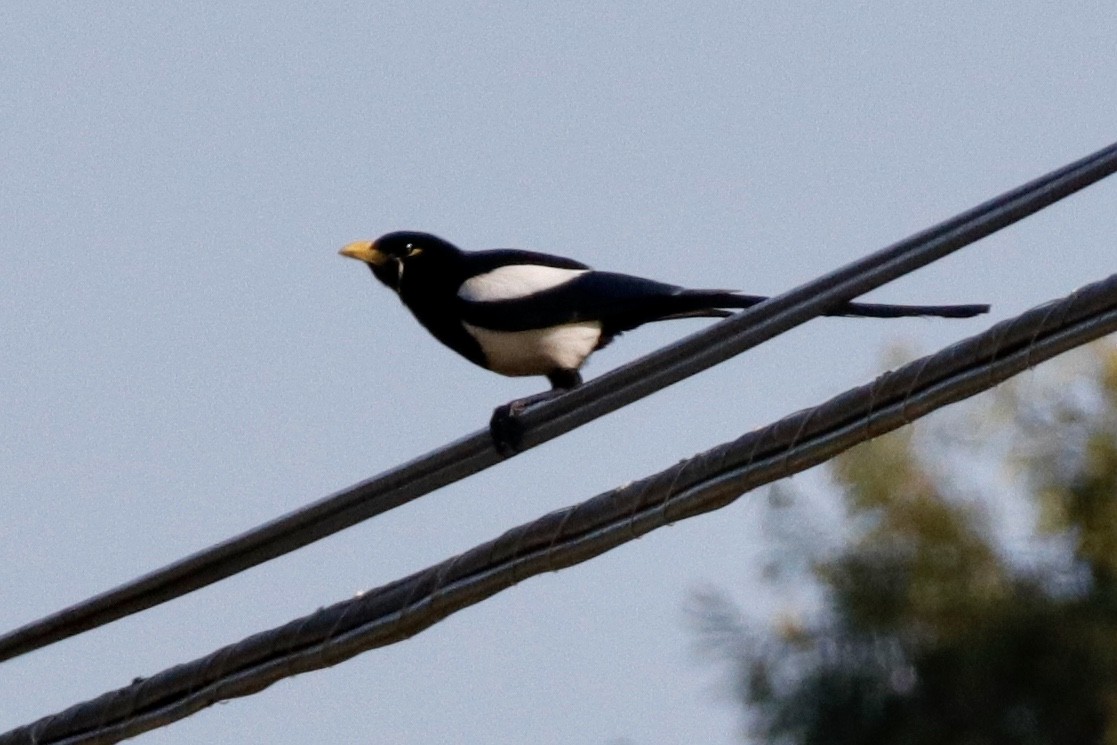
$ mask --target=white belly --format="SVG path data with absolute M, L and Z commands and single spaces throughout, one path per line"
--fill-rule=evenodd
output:
M 507 376 L 524 376 L 545 375 L 558 369 L 577 370 L 594 350 L 601 336 L 601 324 L 596 321 L 587 321 L 543 329 L 511 332 L 490 330 L 464 323 L 465 330 L 480 344 L 489 367 L 494 371 Z

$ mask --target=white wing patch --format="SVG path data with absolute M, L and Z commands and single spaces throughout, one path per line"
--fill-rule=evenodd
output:
M 506 300 L 524 297 L 568 282 L 588 271 L 583 269 L 568 269 L 537 265 L 525 264 L 503 266 L 486 273 L 470 278 L 462 284 L 458 292 L 458 297 L 469 302 L 482 302 Z
M 494 371 L 507 376 L 524 376 L 545 375 L 558 369 L 577 370 L 594 350 L 601 336 L 601 323 L 596 321 L 586 321 L 547 328 L 512 332 L 499 331 L 463 324 L 468 333 L 475 338 L 481 347 L 489 367 Z

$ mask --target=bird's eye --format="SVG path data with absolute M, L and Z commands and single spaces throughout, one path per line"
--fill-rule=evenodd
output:
M 409 257 L 416 256 L 422 253 L 422 248 L 415 247 L 414 244 L 407 244 L 406 248 L 407 252 L 406 256 Z

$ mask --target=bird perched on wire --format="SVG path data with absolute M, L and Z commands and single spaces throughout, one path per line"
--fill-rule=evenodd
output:
M 572 259 L 535 252 L 509 249 L 469 252 L 429 233 L 402 231 L 387 234 L 375 240 L 350 243 L 340 250 L 341 255 L 365 262 L 378 280 L 394 291 L 422 325 L 438 340 L 478 366 L 507 376 L 545 376 L 551 384 L 551 390 L 512 402 L 495 410 L 491 428 L 499 449 L 514 450 L 511 419 L 525 408 L 582 384 L 580 369 L 590 355 L 610 343 L 618 335 L 649 322 L 694 317 L 726 317 L 733 314 L 729 309 L 745 309 L 768 298 L 720 290 L 690 289 L 625 274 L 599 271 Z M 964 318 L 988 312 L 989 305 L 888 305 L 850 302 L 835 308 L 824 315 L 888 318 L 918 316 Z

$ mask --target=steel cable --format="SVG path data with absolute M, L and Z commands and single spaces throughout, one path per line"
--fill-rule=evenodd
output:
M 603 375 L 566 394 L 523 412 L 523 447 L 533 447 L 756 346 L 821 313 L 951 253 L 1068 196 L 1117 171 L 1117 144 L 1113 144 L 919 233 Z M 389 510 L 502 461 L 487 431 L 479 431 L 409 462 L 95 596 L 0 635 L 0 662 L 168 601 L 282 555 Z
M 578 564 L 668 524 L 726 506 L 751 489 L 811 467 L 860 442 L 902 426 L 938 408 L 976 394 L 1029 367 L 1117 329 L 1117 279 L 1116 275 L 991 327 L 987 331 L 884 374 L 876 380 L 679 463 L 663 471 L 509 530 L 499 537 L 417 573 L 221 649 L 0 736 L 0 745 L 71 745 L 115 742 L 182 718 L 222 700 L 252 694 L 283 678 L 339 663 L 362 652 L 408 638 L 464 607 L 475 604 L 529 577 Z

